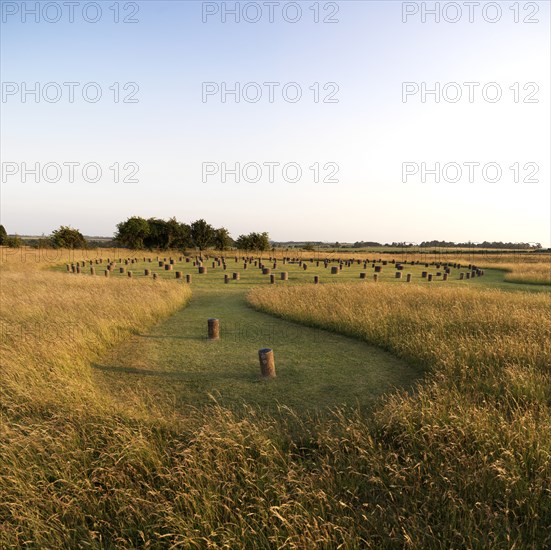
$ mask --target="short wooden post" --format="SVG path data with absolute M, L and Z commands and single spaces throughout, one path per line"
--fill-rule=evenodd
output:
M 462 272 L 461 271 L 459 279 L 462 280 L 464 279 L 464 273 Z
M 95 269 L 94 267 L 90 267 L 90 273 L 91 275 L 95 275 Z
M 220 326 L 219 319 L 215 318 L 209 318 L 208 321 L 208 339 L 211 340 L 219 340 L 220 338 Z
M 411 273 L 408 273 L 406 276 L 406 282 L 409 282 L 407 283 L 411 282 L 412 277 Z
M 127 272 L 128 278 L 132 278 L 133 274 L 133 272 L 131 271 L 129 271 Z
M 264 348 L 259 350 L 259 360 L 260 364 L 261 376 L 266 379 L 275 378 L 276 376 L 274 354 L 272 349 L 268 348 Z
M 444 273 L 443 276 L 443 281 L 447 281 L 448 279 L 448 273 Z
M 272 274 L 270 276 L 270 284 L 275 284 L 275 276 L 276 275 Z
M 230 279 L 228 274 L 224 274 L 224 282 L 225 284 L 229 284 Z
M 119 269 L 119 273 L 121 273 L 121 274 L 125 273 L 125 269 L 124 267 L 120 267 Z
M 288 272 L 281 272 L 280 275 L 280 279 L 284 281 L 287 281 L 288 279 Z
M 175 278 L 178 279 L 182 279 L 182 272 L 178 271 L 176 271 L 175 274 Z
M 373 278 L 374 282 L 378 282 L 378 274 L 376 273 L 374 273 Z
M 314 284 L 319 284 L 319 276 L 315 275 L 317 276 L 314 276 Z
M 192 281 L 192 275 L 190 274 L 186 274 L 186 283 L 190 284 Z
M 153 280 L 156 280 L 158 277 L 157 273 L 153 273 Z
M 144 269 L 144 276 L 148 277 L 150 274 L 150 270 L 148 269 Z
M 433 274 L 428 274 L 427 278 L 428 282 L 432 282 L 433 278 Z
M 104 272 L 104 276 L 106 277 L 110 277 L 109 276 L 110 271 L 109 270 L 105 270 Z

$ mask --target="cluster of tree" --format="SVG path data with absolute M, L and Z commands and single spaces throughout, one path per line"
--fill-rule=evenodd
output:
M 235 245 L 238 249 L 246 251 L 268 251 L 271 247 L 269 239 L 269 236 L 267 232 L 259 233 L 254 232 L 247 235 L 240 235 L 236 241 L 235 240 Z
M 197 248 L 201 251 L 211 247 L 221 251 L 227 250 L 235 246 L 240 249 L 261 251 L 270 249 L 268 233 L 251 233 L 247 235 L 240 235 L 235 242 L 226 228 L 215 228 L 203 219 L 196 220 L 190 224 L 180 222 L 173 217 L 168 220 L 153 218 L 132 217 L 117 225 L 116 242 L 123 246 L 133 249 L 171 249 L 184 250 L 190 248 Z
M 117 225 L 117 232 L 115 236 L 115 241 L 122 246 L 133 249 L 159 249 L 163 250 L 172 249 L 184 250 L 193 247 L 203 250 L 210 247 L 214 247 L 219 250 L 226 250 L 234 244 L 226 228 L 215 228 L 202 219 L 196 221 L 188 225 L 177 221 L 174 217 L 167 220 L 152 218 L 132 217 Z
M 0 246 L 6 246 L 12 248 L 19 248 L 22 244 L 22 239 L 16 235 L 14 236 L 9 236 L 6 231 L 3 225 L 0 225 Z
M 53 231 L 50 239 L 51 245 L 55 248 L 78 249 L 87 248 L 87 241 L 78 229 L 75 229 L 68 226 L 61 226 L 58 229 Z

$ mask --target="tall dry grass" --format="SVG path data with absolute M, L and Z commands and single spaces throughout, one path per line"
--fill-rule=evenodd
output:
M 423 364 L 433 372 L 414 395 L 398 394 L 389 397 L 372 418 L 350 410 L 336 410 L 331 416 L 306 416 L 286 408 L 271 416 L 252 408 L 232 411 L 216 406 L 187 411 L 185 416 L 132 391 L 114 395 L 104 378 L 96 379 L 89 365 L 107 348 L 130 331 L 140 330 L 184 304 L 189 297 L 183 284 L 94 278 L 42 272 L 48 261 L 25 264 L 13 262 L 3 266 L 1 296 L 3 323 L 0 404 L 0 547 L 59 548 L 443 548 L 543 548 L 551 542 L 545 528 L 549 523 L 548 493 L 549 465 L 549 297 L 476 292 L 471 289 L 412 289 L 391 293 L 385 285 L 306 287 L 252 295 L 256 305 L 290 317 L 358 335 Z
M 546 262 L 534 264 L 527 263 L 523 264 L 499 264 L 495 267 L 507 271 L 504 280 L 510 282 L 528 284 L 536 284 L 551 285 L 551 260 Z

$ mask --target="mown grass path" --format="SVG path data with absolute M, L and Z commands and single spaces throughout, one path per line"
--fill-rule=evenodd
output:
M 340 405 L 369 407 L 376 397 L 397 387 L 409 387 L 422 373 L 386 352 L 354 339 L 288 322 L 251 309 L 244 299 L 249 286 L 226 286 L 221 288 L 197 288 L 189 305 L 149 332 L 137 335 L 113 350 L 96 368 L 115 387 L 141 386 L 158 395 L 160 399 L 173 403 L 178 409 L 212 402 L 213 395 L 220 404 L 231 406 L 246 403 L 273 409 L 279 404 L 305 410 L 323 409 Z M 277 379 L 266 382 L 260 379 L 257 351 L 263 347 L 273 347 L 276 359 Z M 218 317 L 221 323 L 221 340 L 212 343 L 206 339 L 208 317 Z

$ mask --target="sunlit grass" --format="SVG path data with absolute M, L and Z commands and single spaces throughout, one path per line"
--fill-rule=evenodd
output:
M 394 282 L 310 285 L 312 271 L 294 273 L 293 286 L 272 288 L 258 273 L 240 283 L 258 288 L 251 296 L 255 306 L 285 317 L 351 335 L 382 347 L 431 372 L 413 395 L 398 392 L 386 397 L 369 417 L 351 408 L 337 407 L 329 417 L 283 407 L 270 413 L 255 407 L 230 410 L 217 404 L 179 409 L 135 389 L 99 384 L 90 365 L 127 335 L 142 332 L 188 303 L 190 288 L 166 275 L 155 282 L 141 278 L 81 276 L 41 269 L 76 259 L 73 252 L 56 258 L 11 256 L 1 272 L 0 497 L 0 548 L 203 548 L 207 547 L 374 548 L 544 548 L 551 543 L 546 527 L 551 523 L 549 505 L 550 453 L 549 376 L 551 328 L 551 296 L 489 291 L 464 284 L 403 284 Z M 221 271 L 194 282 L 202 291 L 235 292 L 237 287 L 223 284 Z

